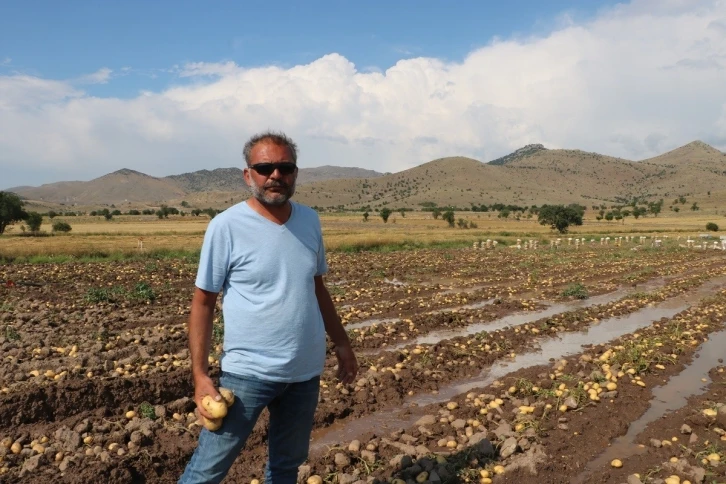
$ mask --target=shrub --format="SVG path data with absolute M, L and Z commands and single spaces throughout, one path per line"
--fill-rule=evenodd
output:
M 52 227 L 52 231 L 55 232 L 61 232 L 66 233 L 71 231 L 72 229 L 71 225 L 69 223 L 62 221 L 57 221 L 53 223 Z
M 130 298 L 140 300 L 149 301 L 153 301 L 157 298 L 153 290 L 149 284 L 145 282 L 141 282 L 135 285 L 133 290 L 130 294 Z
M 42 215 L 36 212 L 30 212 L 26 222 L 30 231 L 34 233 L 39 231 L 42 224 L 43 219 Z
M 710 222 L 706 224 L 706 230 L 711 231 L 717 232 L 719 229 L 718 225 L 712 222 Z
M 89 288 L 84 298 L 88 303 L 96 303 L 110 301 L 111 297 L 108 290 L 105 288 Z
M 561 295 L 565 297 L 573 297 L 577 299 L 587 299 L 589 296 L 588 292 L 584 285 L 580 283 L 575 283 L 570 285 L 562 291 Z
M 442 219 L 448 223 L 449 227 L 454 227 L 455 221 L 455 215 L 453 211 L 452 210 L 448 210 L 442 214 Z

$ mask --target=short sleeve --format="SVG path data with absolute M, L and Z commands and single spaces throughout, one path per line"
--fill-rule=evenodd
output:
M 201 251 L 199 265 L 195 285 L 200 289 L 211 292 L 219 293 L 222 289 L 228 274 L 231 249 L 231 242 L 229 232 L 224 224 L 219 219 L 215 218 L 210 223 L 205 234 L 204 240 Z

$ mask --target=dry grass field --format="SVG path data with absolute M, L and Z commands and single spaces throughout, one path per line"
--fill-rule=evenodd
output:
M 176 217 L 160 220 L 153 216 L 118 216 L 109 222 L 100 217 L 56 217 L 71 224 L 73 230 L 68 234 L 51 234 L 48 219 L 40 229 L 49 236 L 31 237 L 23 235 L 19 226 L 10 226 L 0 238 L 0 259 L 47 256 L 131 255 L 145 252 L 174 251 L 193 252 L 199 249 L 209 220 L 206 216 L 194 217 Z M 498 218 L 496 213 L 457 212 L 456 217 L 476 224 L 476 228 L 451 228 L 441 219 L 435 220 L 429 212 L 406 212 L 405 217 L 395 211 L 385 224 L 375 211 L 364 221 L 361 213 L 342 213 L 322 213 L 321 218 L 326 245 L 329 250 L 357 250 L 398 246 L 465 245 L 481 239 L 493 238 L 507 245 L 518 238 L 537 238 L 541 240 L 557 237 L 557 233 L 537 223 L 536 218 L 516 220 Z M 716 213 L 715 209 L 692 212 L 665 212 L 656 217 L 651 216 L 637 220 L 630 217 L 621 222 L 596 221 L 592 209 L 587 211 L 583 225 L 569 229 L 572 236 L 593 237 L 622 234 L 645 235 L 653 233 L 692 236 L 705 232 L 705 223 L 714 222 L 726 230 L 726 218 Z M 139 247 L 139 238 L 143 238 L 143 252 Z

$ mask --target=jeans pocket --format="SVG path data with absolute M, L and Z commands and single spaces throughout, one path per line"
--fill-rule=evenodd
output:
M 243 380 L 240 376 L 232 374 L 228 372 L 221 371 L 219 379 L 219 386 L 222 387 L 231 389 L 237 386 L 236 383 L 237 382 L 241 383 Z

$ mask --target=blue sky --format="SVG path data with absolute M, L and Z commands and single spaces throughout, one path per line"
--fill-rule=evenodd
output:
M 269 128 L 283 130 L 299 142 L 301 167 L 336 165 L 396 172 L 445 156 L 464 155 L 486 162 L 533 142 L 547 147 L 581 149 L 640 161 L 698 139 L 726 150 L 726 3 L 719 0 L 631 0 L 618 3 L 604 0 L 417 1 L 323 2 L 248 2 L 132 1 L 114 2 L 0 1 L 0 189 L 65 180 L 87 180 L 127 167 L 156 177 L 241 164 L 241 147 L 251 134 Z
M 173 67 L 184 63 L 232 61 L 241 66 L 281 65 L 288 66 L 309 62 L 333 52 L 343 55 L 361 69 L 386 69 L 402 59 L 421 56 L 458 61 L 474 49 L 487 44 L 497 37 L 526 36 L 548 32 L 565 18 L 588 19 L 600 9 L 617 2 L 598 0 L 529 0 L 448 2 L 427 0 L 385 1 L 288 1 L 268 2 L 134 1 L 112 2 L 31 0 L 0 3 L 0 61 L 10 59 L 3 71 L 17 71 L 55 79 L 73 79 L 105 67 L 115 70 L 114 82 L 86 89 L 94 95 L 134 96 L 141 90 L 162 88 L 174 80 Z

